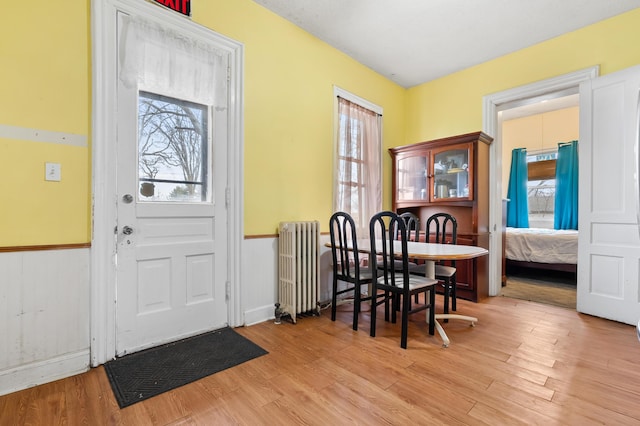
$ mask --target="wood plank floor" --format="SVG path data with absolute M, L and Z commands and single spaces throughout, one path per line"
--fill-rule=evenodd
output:
M 477 304 L 459 300 L 458 313 L 478 316 L 476 328 L 455 320 L 443 325 L 452 341 L 450 348 L 442 349 L 440 337 L 428 335 L 423 312 L 413 316 L 410 322 L 408 350 L 399 347 L 399 324 L 379 323 L 376 339 L 368 336 L 369 312 L 362 312 L 359 332 L 351 331 L 351 305 L 341 305 L 337 322 L 331 322 L 329 312 L 324 310 L 321 316 L 300 319 L 296 325 L 286 322 L 276 326 L 272 321 L 236 330 L 269 351 L 267 355 L 126 408 L 119 410 L 102 366 L 80 375 L 0 397 L 0 425 L 221 425 L 226 424 L 271 425 L 289 424 L 328 425 L 358 424 L 367 425 L 449 424 L 490 425 L 590 425 L 595 424 L 640 425 L 640 346 L 633 327 L 576 313 L 572 310 L 502 297 L 494 297 Z

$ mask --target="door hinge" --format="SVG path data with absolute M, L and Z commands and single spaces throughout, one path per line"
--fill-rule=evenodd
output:
M 231 285 L 230 281 L 226 281 L 225 286 L 225 300 L 229 302 L 231 290 Z
M 229 65 L 227 68 L 227 81 L 230 82 L 231 76 L 231 68 Z
M 225 190 L 225 205 L 228 209 L 230 205 L 230 200 L 231 196 L 230 189 L 228 186 Z

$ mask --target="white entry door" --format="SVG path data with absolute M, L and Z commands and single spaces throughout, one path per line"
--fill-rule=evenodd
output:
M 145 21 L 120 13 L 118 19 L 117 141 L 117 180 L 116 275 L 116 354 L 121 355 L 228 325 L 228 311 L 226 297 L 228 235 L 226 197 L 227 173 L 227 123 L 226 56 L 218 52 L 202 38 L 190 40 L 188 34 L 178 34 L 156 22 Z
M 581 84 L 580 93 L 579 188 L 579 233 L 577 311 L 629 324 L 636 324 L 640 318 L 639 272 L 640 268 L 640 232 L 638 220 L 638 155 L 640 68 L 636 67 L 604 76 Z

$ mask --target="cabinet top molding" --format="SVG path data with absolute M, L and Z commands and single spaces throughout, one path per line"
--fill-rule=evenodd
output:
M 408 145 L 401 146 L 390 148 L 389 151 L 393 153 L 397 153 L 414 149 L 423 145 L 431 147 L 432 146 L 442 144 L 461 143 L 478 141 L 490 145 L 494 138 L 482 132 L 474 132 L 470 133 L 453 136 L 431 140 Z

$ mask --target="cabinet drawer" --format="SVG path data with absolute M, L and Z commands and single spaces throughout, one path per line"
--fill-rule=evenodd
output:
M 466 260 L 460 260 L 455 262 L 456 272 L 456 286 L 457 290 L 464 290 L 458 293 L 461 297 L 466 298 L 464 292 L 465 291 L 471 291 L 475 290 L 475 263 L 473 259 Z M 462 236 L 457 236 L 457 244 L 473 246 L 477 245 L 476 239 L 472 237 Z

